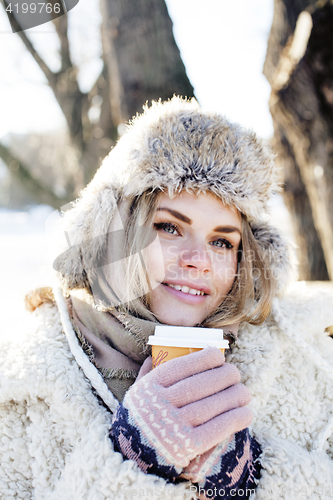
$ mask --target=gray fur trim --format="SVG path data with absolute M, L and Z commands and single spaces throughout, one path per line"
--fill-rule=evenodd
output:
M 111 185 L 124 190 L 124 196 L 136 196 L 150 188 L 167 190 L 171 196 L 183 190 L 209 191 L 217 195 L 228 205 L 235 205 L 242 213 L 246 214 L 250 222 L 262 217 L 267 210 L 267 203 L 272 193 L 279 189 L 277 183 L 277 172 L 270 149 L 250 131 L 246 130 L 239 125 L 230 123 L 228 119 L 216 113 L 203 111 L 195 100 L 186 101 L 176 97 L 165 103 L 155 103 L 141 115 L 136 117 L 127 131 L 110 154 L 105 160 L 93 182 L 100 183 L 102 179 Z
M 62 228 L 65 234 L 69 246 L 57 257 L 55 267 L 64 288 L 70 289 L 83 287 L 89 289 L 89 272 L 93 272 L 94 267 L 98 258 L 105 248 L 107 240 L 107 233 L 111 222 L 117 210 L 117 202 L 114 191 L 110 188 L 106 188 L 99 191 L 91 188 L 91 183 L 82 192 L 80 197 L 72 209 L 64 213 Z
M 291 281 L 296 281 L 298 276 L 297 265 L 296 250 L 291 244 L 286 242 L 280 235 L 278 230 L 265 222 L 257 223 L 251 225 L 252 232 L 258 244 L 261 249 L 272 272 L 273 277 L 276 281 L 276 290 L 279 295 L 283 292 Z
M 117 210 L 117 202 L 125 197 L 131 199 L 149 189 L 163 189 L 172 196 L 183 190 L 213 193 L 228 205 L 234 205 L 246 216 L 254 229 L 259 244 L 269 256 L 269 260 L 282 290 L 292 274 L 293 263 L 290 252 L 276 230 L 261 222 L 271 195 L 278 190 L 277 175 L 271 151 L 254 133 L 228 121 L 225 117 L 215 113 L 203 111 L 194 99 L 188 101 L 175 97 L 166 103 L 154 102 L 150 108 L 145 108 L 143 114 L 135 118 L 115 147 L 104 161 L 94 178 L 81 195 L 75 206 L 64 215 L 63 227 L 70 245 L 56 260 L 56 270 L 64 288 L 70 289 L 80 287 L 89 288 L 89 273 L 94 273 L 93 269 L 106 244 L 108 227 Z

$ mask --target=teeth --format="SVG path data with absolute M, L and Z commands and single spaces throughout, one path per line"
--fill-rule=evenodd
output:
M 204 292 L 201 291 L 196 289 L 190 288 L 187 286 L 175 285 L 171 284 L 167 284 L 167 286 L 168 286 L 184 293 L 195 295 L 204 295 Z

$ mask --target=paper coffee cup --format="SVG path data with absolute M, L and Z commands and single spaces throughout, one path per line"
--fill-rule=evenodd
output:
M 158 325 L 155 329 L 155 334 L 149 337 L 148 344 L 152 346 L 152 352 L 153 368 L 154 368 L 167 361 L 190 353 L 198 351 L 206 347 L 218 347 L 223 353 L 229 346 L 229 342 L 223 338 L 223 329 L 218 329 L 191 327 L 184 327 L 164 325 Z

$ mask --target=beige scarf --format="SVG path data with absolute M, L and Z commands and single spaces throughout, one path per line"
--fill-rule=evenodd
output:
M 98 311 L 95 306 L 93 297 L 84 289 L 72 291 L 67 301 L 68 308 L 72 324 L 83 349 L 91 361 L 101 373 L 107 385 L 117 399 L 121 402 L 129 387 L 133 384 L 143 362 L 151 353 L 150 348 L 147 344 L 149 336 L 154 334 L 156 323 L 150 320 L 141 319 L 119 311 L 105 312 Z

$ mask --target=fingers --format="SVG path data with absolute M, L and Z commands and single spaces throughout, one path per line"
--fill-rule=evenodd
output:
M 150 375 L 157 382 L 164 387 L 168 387 L 178 382 L 191 376 L 223 365 L 225 359 L 223 353 L 218 349 L 211 346 L 200 351 L 183 356 L 166 362 L 154 369 Z
M 251 399 L 250 391 L 242 384 L 237 384 L 209 397 L 182 407 L 179 411 L 180 420 L 185 421 L 195 427 L 207 422 L 212 419 L 221 414 L 237 408 L 243 407 L 249 403 Z
M 144 362 L 141 367 L 137 377 L 136 379 L 136 383 L 137 382 L 144 376 L 149 373 L 152 369 L 152 358 L 150 355 Z
M 197 445 L 197 451 L 201 454 L 208 450 L 232 435 L 246 428 L 251 424 L 253 416 L 251 410 L 245 406 L 246 407 L 237 408 L 222 414 L 203 424 L 193 429 L 193 433 L 192 435 Z
M 225 363 L 223 366 L 200 373 L 184 379 L 174 384 L 166 390 L 168 400 L 176 407 L 182 407 L 191 403 L 201 400 L 221 391 L 231 386 L 239 383 L 241 379 L 238 369 L 233 365 Z

